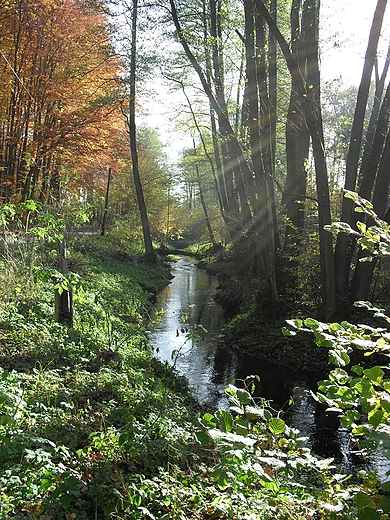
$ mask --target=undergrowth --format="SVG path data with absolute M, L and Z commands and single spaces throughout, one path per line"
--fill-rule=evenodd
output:
M 100 519 L 169 520 L 359 518 L 358 507 L 353 498 L 359 485 L 334 467 L 331 460 L 322 460 L 312 455 L 297 431 L 288 427 L 267 401 L 252 399 L 251 380 L 227 388 L 231 410 L 201 411 L 192 398 L 188 388 L 169 366 L 154 359 L 143 326 L 152 295 L 169 280 L 166 268 L 146 265 L 140 257 L 120 254 L 108 248 L 104 237 L 79 237 L 69 246 L 69 262 L 74 272 L 74 316 L 73 329 L 54 322 L 54 287 L 57 279 L 52 272 L 56 249 L 40 236 L 27 246 L 23 236 L 3 240 L 1 268 L 4 300 L 0 312 L 0 519 L 38 518 L 42 520 Z M 10 258 L 14 259 L 14 270 L 6 269 Z M 18 256 L 22 249 L 26 255 L 24 259 Z

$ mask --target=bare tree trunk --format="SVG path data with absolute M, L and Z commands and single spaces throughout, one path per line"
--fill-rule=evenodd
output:
M 179 21 L 174 0 L 170 0 L 172 19 L 175 25 L 179 39 L 188 58 L 199 78 L 205 93 L 209 100 L 212 109 L 216 112 L 221 131 L 225 137 L 225 142 L 227 149 L 228 158 L 230 165 L 238 165 L 240 171 L 237 171 L 235 180 L 239 194 L 241 209 L 241 217 L 244 227 L 250 225 L 252 218 L 249 205 L 247 199 L 244 195 L 245 191 L 241 176 L 248 177 L 252 174 L 240 144 L 234 132 L 226 114 L 216 99 L 208 83 L 198 62 L 189 47 Z M 225 182 L 227 194 L 230 188 Z
M 376 130 L 378 123 L 385 84 L 390 64 L 390 44 L 388 50 L 383 69 L 379 77 L 378 64 L 378 59 L 375 63 L 375 74 L 376 78 L 375 83 L 375 87 L 374 100 L 369 122 L 365 138 L 365 142 L 360 169 L 360 178 L 363 182 L 365 176 L 369 169 L 367 164 L 370 158 Z M 368 197 L 364 195 L 360 195 L 367 199 Z M 359 183 L 361 187 L 360 181 Z
M 216 245 L 216 242 L 209 215 L 203 192 L 203 187 L 198 164 L 197 162 L 195 165 L 197 184 L 198 184 L 199 194 L 203 211 L 208 232 L 210 241 L 212 242 L 213 246 Z M 193 145 L 194 155 L 197 155 L 196 149 L 195 140 L 193 140 Z
M 69 327 L 73 327 L 73 305 L 72 292 L 70 288 L 67 290 L 60 291 L 57 289 L 55 293 L 55 318 L 57 322 L 67 325 Z M 63 239 L 60 243 L 59 252 L 60 250 L 60 269 L 62 274 L 66 276 L 68 273 L 68 261 L 66 255 L 66 247 L 65 242 Z
M 361 82 L 359 87 L 355 111 L 346 163 L 346 175 L 344 189 L 351 191 L 355 191 L 357 178 L 358 164 L 360 156 L 363 133 L 364 120 L 372 73 L 374 67 L 377 54 L 377 49 L 387 2 L 387 0 L 378 0 L 372 24 L 367 47 Z M 352 246 L 352 242 L 348 234 L 343 233 L 339 233 L 337 237 L 335 252 L 336 280 L 337 293 L 340 297 L 344 297 L 348 290 L 350 267 L 350 254 L 349 250 Z M 351 224 L 354 204 L 351 199 L 344 197 L 342 205 L 341 221 Z
M 222 41 L 221 37 L 220 16 L 221 9 L 220 0 L 209 0 L 210 12 L 210 31 L 212 46 L 212 74 L 215 90 L 215 98 L 217 103 L 220 108 L 220 113 L 216 112 L 220 131 L 222 138 L 220 145 L 221 150 L 222 168 L 227 200 L 227 212 L 230 217 L 234 219 L 239 213 L 237 194 L 234 188 L 234 180 L 237 168 L 233 168 L 233 163 L 230 159 L 229 147 L 227 141 L 230 136 L 224 123 L 224 119 L 228 119 L 228 112 L 225 95 L 224 78 L 224 61 L 220 46 Z
M 386 215 L 386 209 L 388 198 L 390 178 L 388 168 L 390 161 L 390 132 L 388 132 L 383 152 L 381 156 L 373 199 L 372 201 L 374 210 L 379 217 L 384 219 Z M 375 259 L 371 262 L 358 262 L 355 269 L 352 284 L 352 296 L 354 301 L 359 300 L 367 300 L 369 296 L 369 291 L 376 263 Z M 366 256 L 365 251 L 360 251 L 359 260 Z M 368 222 L 367 226 L 375 224 L 372 222 Z
M 286 274 L 284 278 L 285 288 L 295 290 L 297 285 L 298 267 L 297 258 L 300 253 L 300 245 L 305 217 L 304 202 L 306 195 L 307 173 L 307 164 L 309 155 L 310 135 L 294 83 L 291 88 L 290 99 L 286 123 L 286 148 L 287 172 L 282 201 L 286 209 L 286 214 L 288 221 L 285 232 L 284 248 L 286 256 L 284 262 L 286 269 Z M 302 23 L 300 15 L 301 9 L 301 0 L 293 0 L 291 8 L 291 47 L 297 66 L 304 74 L 306 70 L 306 56 L 304 50 L 306 45 L 305 36 L 302 30 Z
M 330 201 L 322 122 L 317 104 L 319 93 L 308 93 L 298 67 L 286 41 L 281 33 L 262 0 L 255 0 L 257 8 L 268 24 L 270 30 L 281 48 L 291 75 L 293 83 L 299 97 L 299 101 L 304 111 L 312 142 L 314 160 L 315 164 L 318 202 L 318 211 L 321 265 L 322 299 L 326 318 L 331 319 L 334 314 L 336 306 L 335 279 L 332 238 L 330 233 L 324 231 L 324 225 L 331 225 Z M 318 41 L 313 40 L 314 47 L 312 55 L 312 62 L 313 71 L 319 75 L 318 58 Z M 313 9 L 313 17 L 317 16 L 317 8 Z M 316 31 L 317 25 L 312 28 Z
M 133 0 L 132 13 L 132 33 L 131 52 L 130 75 L 129 117 L 128 124 L 133 173 L 138 205 L 140 213 L 145 249 L 145 256 L 147 260 L 154 263 L 157 258 L 152 243 L 150 228 L 139 171 L 135 117 L 136 72 L 137 18 L 138 0 Z
M 270 126 L 269 101 L 266 68 L 266 62 L 264 54 L 265 40 L 263 21 L 256 18 L 254 0 L 244 0 L 245 18 L 246 75 L 246 81 L 247 123 L 249 131 L 249 141 L 252 165 L 255 179 L 255 185 L 252 189 L 252 205 L 254 214 L 251 247 L 255 254 L 259 275 L 267 280 L 269 284 L 271 299 L 277 301 L 278 295 L 275 273 L 275 236 L 277 232 L 273 229 L 274 223 L 272 207 L 274 202 L 272 179 L 271 151 L 269 138 Z M 247 185 L 251 185 L 249 179 Z
M 107 183 L 105 199 L 102 222 L 100 235 L 104 237 L 106 226 L 106 224 L 108 212 L 109 192 L 112 170 L 113 169 L 109 168 L 108 173 Z

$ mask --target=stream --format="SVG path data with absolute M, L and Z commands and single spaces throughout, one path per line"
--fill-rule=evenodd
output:
M 195 398 L 202 404 L 207 404 L 216 408 L 227 408 L 227 399 L 224 391 L 227 385 L 234 380 L 243 379 L 250 375 L 260 375 L 260 383 L 256 388 L 256 394 L 271 401 L 275 410 L 286 410 L 283 419 L 291 426 L 300 430 L 300 434 L 309 438 L 309 446 L 318 456 L 333 457 L 348 471 L 356 471 L 363 467 L 363 461 L 348 449 L 349 436 L 347 431 L 339 425 L 339 421 L 333 414 L 327 415 L 311 396 L 309 390 L 316 391 L 316 380 L 308 374 L 300 374 L 282 365 L 235 352 L 225 345 L 223 339 L 223 329 L 226 319 L 223 307 L 214 301 L 213 296 L 218 284 L 217 278 L 198 268 L 188 258 L 182 257 L 172 265 L 173 282 L 157 296 L 156 311 L 164 311 L 164 318 L 154 323 L 148 335 L 156 356 L 161 360 L 175 366 L 178 373 L 186 376 Z M 293 400 L 293 406 L 288 405 L 291 396 Z M 379 457 L 375 464 L 381 466 Z

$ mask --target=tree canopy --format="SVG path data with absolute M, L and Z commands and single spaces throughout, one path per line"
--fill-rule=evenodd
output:
M 388 99 L 387 78 L 389 60 L 383 55 L 383 23 L 387 2 L 378 0 L 366 41 L 366 51 L 360 86 L 344 88 L 341 83 L 325 84 L 321 79 L 321 8 L 319 0 L 268 1 L 198 0 L 189 3 L 172 0 L 158 4 L 113 2 L 5 2 L 2 7 L 0 111 L 2 124 L 0 184 L 2 201 L 22 201 L 33 198 L 52 204 L 65 200 L 64 194 L 89 202 L 95 221 L 101 216 L 108 168 L 114 173 L 112 222 L 123 220 L 123 209 L 139 205 L 146 249 L 152 250 L 152 240 L 168 240 L 174 228 L 177 235 L 191 229 L 193 242 L 204 240 L 230 247 L 241 271 L 249 269 L 253 276 L 266 281 L 269 299 L 275 303 L 282 297 L 300 298 L 305 285 L 302 256 L 316 219 L 317 256 L 313 268 L 321 277 L 322 314 L 331 317 L 342 311 L 340 302 L 369 297 L 373 270 L 357 264 L 358 251 L 352 238 L 339 235 L 336 241 L 323 229 L 336 219 L 354 225 L 353 202 L 342 198 L 343 187 L 373 201 L 377 215 L 384 217 L 387 210 Z M 188 183 L 189 157 L 174 167 L 162 154 L 151 184 L 149 172 L 142 173 L 136 182 L 125 181 L 127 195 L 117 193 L 115 184 L 131 167 L 136 174 L 139 164 L 155 163 L 152 151 L 138 142 L 134 124 L 148 107 L 148 97 L 143 91 L 153 83 L 178 99 L 172 113 L 192 146 L 194 182 Z M 198 209 L 199 227 L 181 219 L 189 197 Z M 153 194 L 145 203 L 144 191 Z

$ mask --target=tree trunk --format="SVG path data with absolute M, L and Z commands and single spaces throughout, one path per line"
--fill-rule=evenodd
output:
M 215 98 L 217 103 L 220 108 L 220 113 L 216 112 L 222 139 L 220 145 L 221 149 L 222 169 L 226 189 L 227 207 L 227 213 L 229 217 L 234 219 L 238 216 L 239 210 L 237 194 L 234 188 L 234 182 L 235 172 L 233 167 L 233 163 L 230 159 L 229 147 L 228 145 L 229 133 L 223 120 L 228 119 L 228 112 L 225 95 L 224 82 L 224 65 L 223 56 L 220 47 L 221 43 L 220 11 L 220 0 L 209 0 L 210 12 L 210 31 L 212 50 L 212 75 L 215 91 Z
M 389 47 L 382 72 L 379 78 L 378 65 L 378 59 L 375 63 L 375 74 L 376 78 L 375 85 L 374 101 L 366 134 L 360 170 L 360 178 L 364 177 L 369 168 L 367 164 L 370 158 L 374 139 L 379 117 L 380 117 L 380 111 L 384 88 L 390 64 L 390 44 Z M 362 197 L 367 198 L 365 195 L 361 195 Z
M 335 281 L 332 235 L 324 230 L 324 226 L 331 224 L 329 189 L 321 115 L 318 107 L 319 92 L 313 92 L 309 95 L 306 89 L 298 67 L 286 41 L 270 15 L 262 0 L 255 0 L 257 8 L 265 19 L 271 31 L 279 45 L 283 53 L 298 95 L 299 102 L 303 108 L 312 141 L 313 153 L 315 165 L 317 190 L 321 267 L 322 296 L 324 311 L 326 319 L 331 319 L 334 314 L 336 306 Z M 318 41 L 314 34 L 313 46 L 311 57 L 312 62 L 310 65 L 313 69 L 313 75 L 318 74 L 317 84 L 319 81 L 318 52 Z M 313 31 L 318 31 L 316 18 L 318 6 L 313 3 Z
M 264 53 L 265 43 L 264 29 L 262 20 L 255 18 L 255 6 L 253 0 L 244 0 L 245 18 L 246 72 L 246 96 L 247 104 L 250 152 L 255 181 L 255 190 L 252 194 L 252 204 L 254 216 L 251 248 L 254 252 L 259 270 L 258 275 L 265 278 L 269 284 L 271 299 L 275 301 L 278 299 L 278 294 L 275 273 L 275 233 L 272 206 L 274 202 L 272 180 L 271 150 L 269 141 L 270 123 L 268 88 L 266 76 L 266 66 Z M 263 106 L 262 113 L 258 108 Z
M 286 214 L 288 221 L 285 232 L 285 238 L 284 242 L 286 274 L 284 280 L 286 290 L 296 290 L 298 280 L 297 259 L 300 252 L 300 245 L 305 218 L 304 202 L 306 195 L 307 173 L 307 165 L 309 154 L 310 136 L 302 108 L 299 101 L 299 96 L 293 83 L 291 88 L 290 99 L 286 123 L 286 148 L 287 172 L 282 201 L 286 209 Z M 302 32 L 300 16 L 301 0 L 293 0 L 291 8 L 291 47 L 297 66 L 301 71 L 306 72 L 306 59 L 304 50 L 306 45 L 305 36 Z
M 344 188 L 350 191 L 355 191 L 356 187 L 358 164 L 360 156 L 363 133 L 364 120 L 372 73 L 377 55 L 377 49 L 387 2 L 387 0 L 378 0 L 372 24 L 368 42 L 362 76 L 358 92 L 353 124 L 352 126 L 350 142 L 346 162 L 346 174 Z M 345 297 L 348 289 L 350 268 L 350 249 L 352 245 L 351 237 L 344 233 L 339 233 L 337 237 L 335 252 L 336 282 L 337 294 L 341 297 Z M 351 224 L 354 205 L 352 199 L 344 197 L 342 202 L 341 221 Z
M 384 219 L 386 214 L 386 207 L 388 198 L 390 178 L 388 169 L 390 162 L 390 132 L 388 132 L 386 142 L 380 162 L 373 199 L 373 209 L 380 218 Z M 355 269 L 352 285 L 352 296 L 354 301 L 367 300 L 369 296 L 369 291 L 376 262 L 375 259 L 371 262 L 358 262 Z M 359 259 L 364 258 L 365 254 L 362 250 L 359 255 Z M 368 222 L 368 226 L 373 225 L 373 222 Z
M 108 173 L 107 183 L 105 199 L 101 229 L 100 236 L 104 236 L 106 228 L 106 224 L 108 212 L 109 192 L 112 170 L 113 169 L 109 168 Z
M 55 293 L 55 318 L 58 323 L 61 323 L 69 327 L 73 327 L 73 305 L 72 292 L 70 288 L 68 290 L 64 290 L 60 291 L 57 289 Z M 61 240 L 59 249 L 60 255 L 60 266 L 61 274 L 65 276 L 68 274 L 68 261 L 66 255 L 66 250 L 65 241 Z
M 378 168 L 384 145 L 389 122 L 390 110 L 390 83 L 389 83 L 380 108 L 379 114 L 376 119 L 375 127 L 373 130 L 373 136 L 371 140 L 370 151 L 366 151 L 360 174 L 361 178 L 359 190 L 359 195 L 369 201 L 377 174 Z M 355 211 L 352 220 L 354 225 L 356 222 L 357 216 Z
M 224 144 L 226 145 L 227 157 L 230 169 L 233 164 L 238 166 L 241 171 L 237 171 L 235 178 L 240 199 L 242 225 L 247 228 L 252 219 L 249 205 L 247 200 L 244 196 L 245 189 L 241 178 L 251 176 L 251 171 L 247 162 L 240 144 L 234 132 L 225 112 L 216 99 L 208 83 L 198 62 L 189 47 L 179 21 L 174 0 L 170 0 L 172 18 L 176 28 L 180 42 L 190 62 L 198 76 L 203 88 L 212 108 L 216 112 L 222 135 L 225 135 Z M 231 188 L 226 181 L 225 182 L 227 194 Z
M 214 247 L 215 244 L 216 246 L 216 242 L 211 223 L 208 211 L 203 192 L 203 188 L 200 174 L 199 170 L 199 166 L 196 162 L 195 166 L 197 183 L 198 184 L 199 194 L 207 228 L 208 232 L 209 238 Z M 197 156 L 195 142 L 193 139 L 193 144 L 194 156 Z
M 139 170 L 138 159 L 137 142 L 135 118 L 135 105 L 136 83 L 136 64 L 137 44 L 136 40 L 137 36 L 137 18 L 138 0 L 133 0 L 132 13 L 132 31 L 131 52 L 130 75 L 129 117 L 128 124 L 134 183 L 135 185 L 137 200 L 140 213 L 145 249 L 145 258 L 152 263 L 156 262 L 157 257 L 153 248 L 151 236 L 150 232 L 150 228 Z

